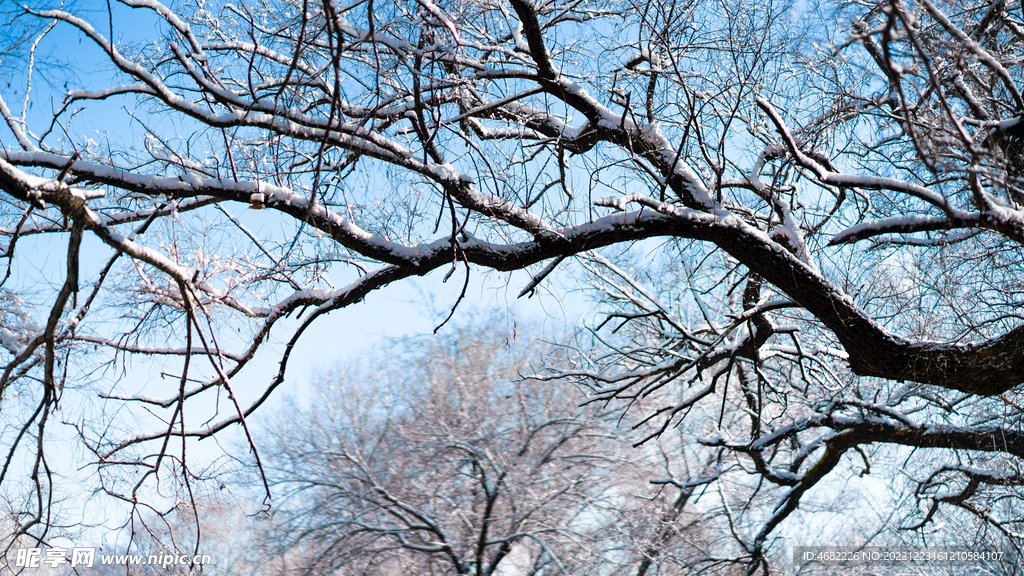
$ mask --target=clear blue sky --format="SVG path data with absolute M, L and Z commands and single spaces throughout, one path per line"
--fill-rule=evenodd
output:
M 382 338 L 430 333 L 446 315 L 461 291 L 466 269 L 460 267 L 447 283 L 441 283 L 446 270 L 389 287 L 368 296 L 363 302 L 324 317 L 306 333 L 289 362 L 288 385 L 278 391 L 277 400 L 284 394 L 300 394 L 311 375 L 379 344 Z M 26 120 L 31 131 L 39 133 L 47 128 L 52 108 L 60 106 L 65 88 L 95 88 L 108 85 L 115 75 L 102 65 L 102 53 L 72 27 L 61 24 L 40 41 Z M 474 269 L 466 296 L 453 322 L 459 322 L 460 317 L 479 309 L 499 309 L 511 336 L 514 326 L 541 322 L 548 332 L 564 331 L 575 323 L 585 305 L 579 297 L 563 292 L 550 277 L 532 299 L 515 298 L 529 280 L 528 273 L 505 274 Z M 62 280 L 66 237 L 32 237 L 19 243 L 19 255 L 31 254 L 32 258 L 17 258 L 8 287 L 37 291 L 39 300 L 45 303 L 48 291 L 54 291 Z M 101 142 L 109 141 L 116 146 L 141 145 L 145 130 L 131 119 L 125 100 L 113 100 L 90 105 L 86 112 L 75 117 L 71 130 Z M 234 382 L 244 403 L 255 398 L 275 371 L 284 342 L 297 322 L 288 320 L 274 330 L 274 339 Z M 114 38 L 124 41 L 146 39 L 159 33 L 147 11 L 128 9 L 112 1 Z M 84 456 L 79 449 L 53 447 L 52 460 L 70 485 L 77 474 L 93 475 L 95 468 L 77 469 Z M 20 115 L 28 79 L 25 67 L 17 67 L 16 74 L 0 85 L 0 93 L 15 114 Z M 138 393 L 159 378 L 161 367 L 137 365 L 128 369 L 119 390 Z M 240 205 L 225 206 L 260 236 L 279 229 L 267 213 L 258 213 Z M 86 15 L 104 35 L 110 34 L 105 1 L 76 2 L 75 10 Z M 225 434 L 219 445 L 213 442 L 192 443 L 190 455 L 194 462 L 218 457 L 222 447 L 232 446 L 232 434 Z M 111 253 L 92 239 L 83 252 L 83 268 L 94 272 Z M 112 510 L 101 511 L 99 498 L 81 502 L 83 516 L 101 517 Z M 69 427 L 52 427 L 53 439 L 72 447 L 74 431 Z M 5 127 L 0 127 L 0 138 L 5 147 L 17 144 Z M 263 413 L 275 409 L 276 401 L 262 408 Z M 80 495 L 66 493 L 67 485 L 60 489 L 76 501 Z M 49 142 L 55 146 L 59 144 L 59 132 Z M 96 539 L 109 536 L 99 527 Z M 340 287 L 346 282 L 339 277 L 335 286 Z M 554 288 L 559 294 L 549 295 L 547 289 Z M 238 241 L 249 241 L 239 232 Z M 69 394 L 65 401 L 77 401 Z M 147 118 L 149 124 L 161 119 Z M 67 541 L 67 545 L 85 544 Z

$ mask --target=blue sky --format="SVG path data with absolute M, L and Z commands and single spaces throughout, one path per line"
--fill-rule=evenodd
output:
M 341 352 L 365 348 L 381 337 L 406 335 L 430 332 L 454 302 L 462 286 L 464 270 L 460 269 L 443 285 L 439 279 L 447 271 L 387 288 L 378 294 L 371 294 L 363 303 L 335 313 L 312 329 L 302 342 L 302 349 L 294 364 L 300 366 L 329 362 Z M 109 85 L 115 76 L 96 47 L 70 26 L 59 25 L 40 42 L 37 52 L 37 72 L 34 76 L 27 119 L 30 129 L 39 134 L 48 125 L 52 106 L 60 107 L 66 81 L 69 88 L 96 88 Z M 538 319 L 552 316 L 564 318 L 565 296 L 545 299 L 541 290 L 538 297 L 516 301 L 516 295 L 530 280 L 524 272 L 512 275 L 474 270 L 464 306 L 468 309 L 496 305 L 509 310 L 509 319 L 518 314 Z M 120 146 L 141 145 L 146 130 L 130 116 L 136 114 L 151 126 L 162 121 L 130 108 L 130 101 L 113 100 L 91 103 L 86 111 L 74 117 L 72 126 L 75 133 L 102 143 L 107 141 Z M 115 39 L 123 42 L 158 39 L 159 31 L 148 11 L 128 8 L 112 1 L 113 13 L 108 24 L 107 2 L 100 0 L 74 2 L 74 11 L 87 16 L 106 36 L 112 23 Z M 31 248 L 43 257 L 27 262 L 17 259 L 15 273 L 24 283 L 31 282 L 30 276 L 57 278 L 63 265 L 63 248 L 50 247 L 44 240 Z M 226 205 L 228 209 L 258 235 L 272 234 L 277 221 L 239 205 Z M 16 115 L 20 112 L 27 79 L 24 68 L 19 68 L 20 75 L 12 78 L 10 87 L 0 86 L 0 92 Z M 14 139 L 6 129 L 0 129 L 4 145 L 14 145 Z M 100 250 L 89 251 L 95 264 L 101 261 Z M 59 133 L 47 139 L 54 145 L 59 144 Z M 61 65 L 55 73 L 53 63 Z
M 272 412 L 285 394 L 300 396 L 313 375 L 330 369 L 334 364 L 377 346 L 384 338 L 429 334 L 448 313 L 462 289 L 466 269 L 460 266 L 446 283 L 441 282 L 447 270 L 385 288 L 366 297 L 364 301 L 319 319 L 300 341 L 289 363 L 288 382 L 260 412 Z M 502 319 L 510 335 L 525 324 L 541 325 L 544 333 L 567 332 L 586 306 L 576 292 L 566 292 L 555 274 L 547 279 L 533 298 L 517 299 L 517 295 L 531 278 L 525 271 L 509 274 L 472 269 L 466 297 L 452 322 L 456 323 L 482 309 L 497 309 L 499 313 L 489 318 Z M 50 112 L 61 104 L 65 88 L 107 87 L 117 76 L 103 65 L 102 53 L 71 26 L 58 25 L 39 42 L 26 120 L 30 131 L 39 134 L 49 126 Z M 20 240 L 8 287 L 35 292 L 39 301 L 43 303 L 62 281 L 67 237 L 47 235 Z M 106 500 L 68 493 L 68 486 L 90 486 L 92 481 L 74 482 L 75 476 L 95 473 L 93 468 L 80 469 L 79 464 L 90 457 L 74 446 L 73 427 L 51 427 L 52 438 L 59 446 L 51 449 L 55 468 L 65 477 L 64 494 L 73 500 L 69 507 L 101 524 L 94 532 L 96 540 L 117 537 L 107 529 L 119 519 L 115 508 L 100 508 L 109 505 Z M 93 103 L 71 123 L 71 131 L 101 143 L 110 142 L 114 147 L 140 145 L 146 130 L 132 118 L 131 102 L 113 100 Z M 278 326 L 261 354 L 234 381 L 243 405 L 255 398 L 277 368 L 283 345 L 298 322 L 289 320 Z M 158 39 L 159 31 L 146 11 L 128 9 L 112 1 L 114 39 L 124 41 Z M 174 369 L 173 363 L 128 364 L 116 388 L 125 393 L 152 392 L 153 386 L 170 387 L 160 372 Z M 228 209 L 260 237 L 280 234 L 280 223 L 266 213 L 247 209 L 247 205 L 226 205 Z M 191 442 L 189 450 L 194 465 L 220 457 L 222 448 L 237 445 L 240 435 L 236 427 L 215 442 Z M 15 74 L 0 86 L 0 92 L 15 115 L 20 115 L 28 81 L 26 66 L 15 66 Z M 75 11 L 88 17 L 104 35 L 110 34 L 105 2 L 93 0 L 75 3 Z M 112 253 L 95 239 L 89 239 L 83 251 L 84 276 L 92 276 Z M 17 143 L 6 127 L 0 127 L 0 142 L 7 147 Z M 53 146 L 60 146 L 61 134 L 57 131 L 46 140 Z M 146 124 L 161 124 L 161 118 L 145 117 Z M 338 288 L 348 281 L 340 277 L 334 280 Z M 236 237 L 239 242 L 249 242 L 240 231 Z M 90 401 L 68 395 L 66 401 Z M 84 542 L 64 541 L 66 545 L 80 545 Z M 251 420 L 258 427 L 259 417 Z

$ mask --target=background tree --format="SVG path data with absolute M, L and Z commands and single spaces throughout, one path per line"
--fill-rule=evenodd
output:
M 398 341 L 367 360 L 342 366 L 313 384 L 314 393 L 300 404 L 292 403 L 277 414 L 263 442 L 264 467 L 280 506 L 261 530 L 270 565 L 280 564 L 283 573 L 438 574 L 676 574 L 672 562 L 689 554 L 695 560 L 693 545 L 708 544 L 679 489 L 648 484 L 647 479 L 665 475 L 664 460 L 653 450 L 633 451 L 606 413 L 579 407 L 581 398 L 572 387 L 555 387 L 519 376 L 530 364 L 553 353 L 551 349 L 518 341 L 505 343 L 502 335 L 473 324 L 443 338 Z
M 43 1 L 19 6 L 16 18 L 80 36 L 100 51 L 110 73 L 73 82 L 47 119 L 30 116 L 34 91 L 4 92 L 0 175 L 9 276 L 2 291 L 4 442 L 11 447 L 0 481 L 9 491 L 13 476 L 27 478 L 18 530 L 46 537 L 56 475 L 45 437 L 55 420 L 69 423 L 97 472 L 97 489 L 132 506 L 164 511 L 191 492 L 186 439 L 208 437 L 246 420 L 285 380 L 290 354 L 310 324 L 393 283 L 436 270 L 467 279 L 473 270 L 531 270 L 528 294 L 566 260 L 582 260 L 611 307 L 577 348 L 579 363 L 547 374 L 590 383 L 599 401 L 622 401 L 649 418 L 651 439 L 677 425 L 722 461 L 722 473 L 674 480 L 722 490 L 723 528 L 743 551 L 730 557 L 753 572 L 769 570 L 783 524 L 822 481 L 905 454 L 908 499 L 893 524 L 925 533 L 945 514 L 973 516 L 981 536 L 1019 544 L 1024 328 L 1020 322 L 1022 212 L 1017 128 L 1024 109 L 1019 83 L 1023 24 L 1020 2 L 888 1 L 814 5 L 733 1 L 398 1 L 390 3 L 290 0 L 235 3 L 126 0 L 97 17 Z M 83 134 L 79 120 L 114 103 L 139 139 Z M 128 360 L 154 359 L 178 380 L 136 389 L 116 383 Z M 275 337 L 286 340 L 276 375 L 242 372 Z M 118 26 L 140 13 L 160 36 L 135 40 Z M 42 248 L 55 255 L 63 254 L 33 276 L 20 263 Z M 618 259 L 633 244 L 648 252 L 632 266 Z M 19 32 L 2 50 L 34 50 Z M 753 505 L 759 496 L 775 500 L 768 508 Z M 299 312 L 298 327 L 281 320 Z

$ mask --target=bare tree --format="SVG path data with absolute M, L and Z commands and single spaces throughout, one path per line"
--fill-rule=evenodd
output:
M 554 387 L 518 374 L 543 355 L 546 348 L 518 341 L 505 345 L 495 332 L 474 326 L 440 339 L 403 340 L 362 363 L 344 365 L 314 383 L 314 394 L 300 405 L 293 402 L 278 413 L 263 443 L 264 466 L 280 505 L 262 531 L 270 561 L 285 573 L 540 575 L 545 574 L 642 574 L 661 565 L 660 555 L 685 556 L 670 545 L 679 541 L 704 542 L 695 514 L 681 511 L 686 500 L 675 487 L 650 486 L 646 478 L 665 476 L 663 461 L 651 451 L 633 451 L 607 415 L 580 408 L 580 397 L 571 387 Z M 667 562 L 661 574 L 676 573 Z M 657 532 L 662 519 L 672 526 Z
M 880 1 L 814 5 L 733 0 L 578 1 L 271 1 L 235 3 L 120 0 L 160 36 L 118 42 L 121 11 L 89 19 L 58 3 L 18 5 L 17 19 L 78 35 L 99 49 L 115 82 L 70 86 L 46 119 L 32 117 L 35 38 L 16 34 L 1 49 L 23 54 L 18 96 L 3 88 L 4 145 L 0 158 L 7 278 L 0 294 L 6 367 L 0 381 L 9 454 L 0 483 L 27 477 L 19 528 L 45 538 L 55 475 L 44 436 L 56 419 L 71 425 L 99 471 L 97 489 L 130 505 L 165 510 L 170 502 L 145 498 L 149 491 L 191 493 L 185 439 L 209 437 L 249 417 L 285 380 L 288 359 L 303 332 L 319 319 L 393 283 L 437 270 L 467 281 L 473 270 L 531 270 L 528 294 L 567 259 L 589 265 L 612 315 L 589 324 L 597 338 L 578 346 L 580 363 L 553 373 L 591 383 L 599 401 L 627 401 L 649 418 L 651 438 L 679 424 L 746 481 L 716 474 L 671 480 L 682 486 L 733 487 L 721 498 L 723 526 L 742 550 L 731 559 L 766 573 L 783 524 L 819 483 L 847 471 L 879 469 L 877 454 L 905 455 L 911 497 L 899 512 L 903 527 L 926 531 L 943 514 L 966 514 L 1007 541 L 1020 542 L 1024 325 L 1020 324 L 1022 212 L 1020 154 L 1022 12 L 1020 2 Z M 254 394 L 238 394 L 240 373 L 274 337 L 286 341 L 278 369 Z M 148 358 L 176 367 L 174 386 L 127 389 L 114 374 Z M 115 101 L 140 140 L 84 133 L 78 120 Z M 627 268 L 612 252 L 636 244 L 659 253 Z M 61 260 L 35 276 L 20 271 L 40 248 Z M 276 231 L 254 230 L 253 221 L 274 221 Z M 776 500 L 767 508 L 753 505 L 758 494 Z M 299 312 L 297 328 L 280 320 Z

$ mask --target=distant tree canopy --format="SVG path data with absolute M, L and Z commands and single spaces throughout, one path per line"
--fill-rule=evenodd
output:
M 703 554 L 707 549 L 730 547 L 723 533 L 713 542 L 693 511 L 683 509 L 695 491 L 648 484 L 648 478 L 662 478 L 673 474 L 656 450 L 632 450 L 616 425 L 615 413 L 580 407 L 579 390 L 519 377 L 531 362 L 554 353 L 548 346 L 519 343 L 507 349 L 499 331 L 464 325 L 442 339 L 403 339 L 360 363 L 343 365 L 317 381 L 312 397 L 291 403 L 275 416 L 263 443 L 264 466 L 280 505 L 256 537 L 266 554 L 264 570 L 320 575 L 333 573 L 530 575 L 553 574 L 687 574 L 687 567 L 713 564 Z M 684 454 L 677 442 L 667 437 L 657 446 L 681 458 Z M 676 467 L 702 466 L 695 461 L 674 463 Z
M 718 512 L 739 550 L 720 565 L 767 573 L 786 522 L 821 482 L 859 472 L 900 479 L 885 534 L 914 534 L 925 541 L 943 521 L 960 526 L 955 537 L 1020 545 L 1024 396 L 1022 148 L 1024 13 L 1020 2 L 890 1 L 802 3 L 719 0 L 591 1 L 587 0 L 195 1 L 122 0 L 115 9 L 38 0 L 2 8 L 11 24 L 0 53 L 21 72 L 0 88 L 0 210 L 6 275 L 0 288 L 0 338 L 6 365 L 0 381 L 6 461 L 0 476 L 20 531 L 45 539 L 54 524 L 55 477 L 48 438 L 78 440 L 80 465 L 95 471 L 96 489 L 139 512 L 142 501 L 160 511 L 191 491 L 186 442 L 238 425 L 252 438 L 247 420 L 286 380 L 289 357 L 308 327 L 392 284 L 437 270 L 454 278 L 453 297 L 478 270 L 530 272 L 523 294 L 551 289 L 560 271 L 578 272 L 601 308 L 567 344 L 566 361 L 539 367 L 533 377 L 590 386 L 593 399 L 635 415 L 641 441 L 677 428 L 718 463 L 713 474 L 670 479 L 678 486 L 731 492 Z M 58 59 L 40 51 L 78 38 L 104 62 L 96 72 L 69 77 L 62 100 L 39 96 Z M 263 352 L 278 354 L 275 374 L 243 372 Z M 142 385 L 130 373 L 140 365 L 163 377 Z M 110 131 L 83 130 L 85 120 Z

